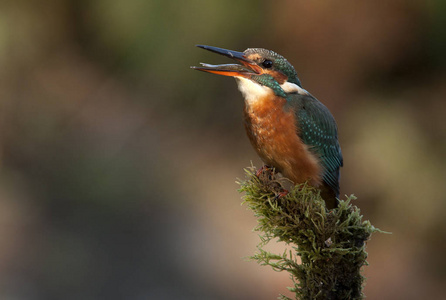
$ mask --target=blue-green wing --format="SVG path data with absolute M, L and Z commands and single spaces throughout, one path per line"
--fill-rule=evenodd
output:
M 320 159 L 324 169 L 323 181 L 334 191 L 337 198 L 339 195 L 339 189 L 340 167 L 343 166 L 343 159 L 341 149 L 338 141 L 337 126 L 333 116 L 325 106 L 315 98 L 310 95 L 304 95 L 294 94 L 289 96 L 289 103 L 296 108 L 296 117 L 300 130 L 299 135 L 303 142 L 308 145 L 311 151 L 317 155 Z

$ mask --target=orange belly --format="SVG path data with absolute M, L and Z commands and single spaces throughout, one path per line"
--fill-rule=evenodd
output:
M 290 109 L 286 111 L 284 107 L 286 100 L 280 97 L 271 96 L 258 99 L 255 103 L 245 104 L 245 127 L 251 142 L 257 152 L 263 161 L 268 165 L 273 167 L 296 184 L 307 182 L 316 187 L 320 186 L 322 178 L 321 174 L 322 170 L 317 157 L 309 151 L 307 147 L 298 136 L 298 129 L 296 126 L 295 111 Z

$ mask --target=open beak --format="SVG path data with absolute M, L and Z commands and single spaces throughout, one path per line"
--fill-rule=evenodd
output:
M 213 65 L 201 63 L 202 67 L 190 67 L 193 69 L 220 75 L 233 77 L 238 76 L 248 78 L 253 75 L 262 74 L 262 69 L 253 61 L 245 57 L 244 53 L 211 46 L 201 45 L 197 45 L 197 47 L 228 57 L 237 61 L 242 64 L 229 64 Z

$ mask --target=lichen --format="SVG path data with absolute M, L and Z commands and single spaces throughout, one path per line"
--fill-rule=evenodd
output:
M 260 264 L 269 266 L 278 271 L 288 271 L 295 286 L 288 288 L 296 294 L 295 299 L 363 299 L 363 286 L 365 279 L 360 270 L 367 262 L 366 242 L 373 232 L 379 231 L 368 221 L 363 221 L 359 209 L 350 203 L 357 198 L 352 195 L 340 200 L 337 208 L 327 211 L 324 200 L 320 196 L 320 191 L 306 184 L 295 185 L 285 196 L 280 180 L 276 179 L 275 172 L 262 172 L 257 176 L 254 166 L 246 169 L 246 179 L 240 182 L 240 192 L 244 192 L 243 203 L 255 213 L 258 223 L 254 230 L 259 232 L 260 240 L 258 251 L 251 258 Z M 264 246 L 273 239 L 286 244 L 290 249 L 281 254 L 274 254 L 264 250 Z M 280 299 L 291 299 L 282 295 Z

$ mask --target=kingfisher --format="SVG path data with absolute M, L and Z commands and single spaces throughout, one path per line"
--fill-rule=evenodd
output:
M 321 190 L 321 195 L 329 209 L 336 208 L 339 196 L 339 189 L 340 169 L 343 165 L 343 157 L 338 139 L 337 126 L 334 118 L 326 106 L 304 89 L 293 66 L 282 56 L 270 50 L 259 48 L 249 48 L 242 52 L 234 51 L 216 47 L 203 45 L 196 45 L 198 47 L 233 59 L 238 63 L 213 65 L 201 63 L 202 67 L 191 67 L 197 70 L 235 78 L 239 89 L 244 98 L 244 123 L 247 134 L 255 150 L 265 164 L 263 168 L 268 167 L 273 168 L 295 184 L 307 183 Z

